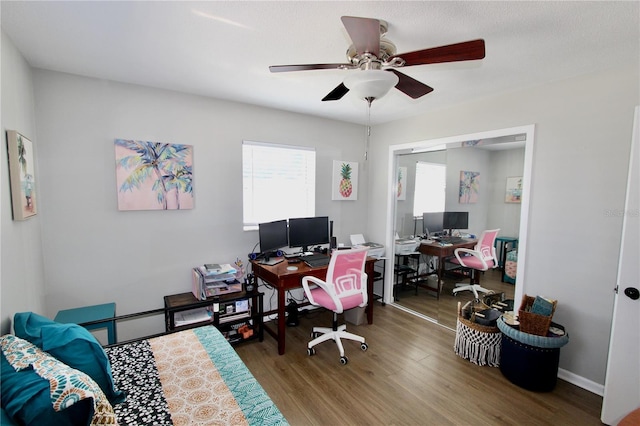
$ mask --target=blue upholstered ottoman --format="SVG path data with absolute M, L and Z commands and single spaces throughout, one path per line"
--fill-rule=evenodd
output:
M 507 379 L 518 386 L 532 391 L 545 392 L 552 391 L 556 387 L 559 362 L 560 348 L 568 343 L 569 336 L 561 325 L 552 323 L 552 327 L 562 330 L 563 335 L 547 337 L 522 332 L 506 324 L 503 318 L 499 318 L 497 324 L 502 333 L 501 348 L 500 370 Z

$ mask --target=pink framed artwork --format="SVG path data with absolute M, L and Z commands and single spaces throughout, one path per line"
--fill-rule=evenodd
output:
M 194 205 L 193 180 L 193 146 L 181 144 L 115 139 L 116 177 L 118 205 L 119 211 L 136 210 L 177 210 L 192 209 Z
M 459 199 L 459 204 L 465 204 L 476 203 L 478 200 L 478 196 L 480 181 L 480 173 L 471 171 L 461 171 L 460 174 Z

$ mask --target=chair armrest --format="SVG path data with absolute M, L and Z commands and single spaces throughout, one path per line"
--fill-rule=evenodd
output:
M 480 252 L 473 250 L 465 248 L 459 248 L 454 250 L 454 254 L 458 261 L 463 267 L 467 267 L 463 259 L 466 256 L 460 256 L 461 253 L 469 255 L 474 257 L 478 259 L 482 264 L 483 270 L 487 270 L 488 266 L 484 258 Z
M 324 281 L 316 277 L 310 276 L 304 276 L 302 279 L 302 285 L 306 295 L 312 305 L 319 306 L 319 304 L 314 300 L 309 283 L 311 282 L 322 289 L 326 293 L 330 296 L 332 300 L 337 307 L 341 307 L 342 305 L 340 301 L 335 294 L 333 288 Z

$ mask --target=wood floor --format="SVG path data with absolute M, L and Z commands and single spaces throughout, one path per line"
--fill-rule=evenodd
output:
M 406 287 L 402 290 L 397 292 L 397 303 L 431 318 L 435 319 L 438 323 L 453 329 L 456 327 L 457 309 L 457 303 L 461 302 L 463 306 L 467 301 L 472 301 L 474 298 L 473 292 L 467 291 L 459 292 L 454 296 L 452 292 L 456 282 L 468 282 L 468 279 L 452 276 L 445 276 L 443 289 L 438 300 L 435 296 L 435 292 L 419 287 L 417 296 L 415 293 L 415 287 Z M 506 299 L 514 299 L 514 285 L 507 283 L 501 281 L 502 273 L 499 269 L 487 271 L 481 275 L 480 283 L 483 287 L 498 293 L 504 293 Z M 516 303 L 517 308 L 520 303 Z
M 455 355 L 453 351 L 455 332 L 412 315 L 390 305 L 384 306 L 375 301 L 374 324 L 356 326 L 348 323 L 348 330 L 366 338 L 369 348 L 364 353 L 356 342 L 344 342 L 348 365 L 340 365 L 338 352 L 334 342 L 326 342 L 318 346 L 316 356 L 307 356 L 306 349 L 312 327 L 330 325 L 330 312 L 316 311 L 302 316 L 300 326 L 287 328 L 286 354 L 279 356 L 275 339 L 266 334 L 264 342 L 253 342 L 238 346 L 237 352 L 291 425 L 582 425 L 600 425 L 601 397 L 561 380 L 552 392 L 542 393 L 530 392 L 510 383 L 501 373 L 499 368 L 475 365 Z

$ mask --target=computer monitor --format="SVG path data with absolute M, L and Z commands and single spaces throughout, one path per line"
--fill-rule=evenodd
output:
M 442 233 L 444 229 L 443 224 L 443 212 L 424 212 L 423 215 L 423 232 L 427 238 L 429 238 L 437 234 Z
M 321 217 L 293 218 L 289 218 L 289 247 L 301 247 L 302 252 L 307 252 L 310 246 L 322 244 L 326 244 L 330 242 L 329 223 L 329 219 L 326 215 Z
M 451 235 L 454 229 L 460 230 L 461 229 L 468 229 L 468 212 L 444 212 L 443 217 L 443 228 L 449 230 L 449 235 Z
M 275 250 L 288 246 L 287 220 L 281 220 L 258 224 L 260 250 L 263 256 L 267 260 Z

